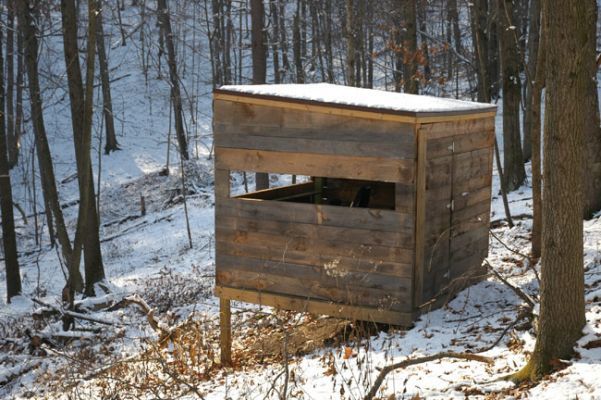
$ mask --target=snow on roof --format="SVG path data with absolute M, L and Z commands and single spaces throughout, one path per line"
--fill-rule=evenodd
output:
M 496 106 L 492 104 L 472 102 L 422 95 L 416 95 L 353 87 L 323 83 L 314 84 L 276 84 L 254 85 L 234 85 L 222 86 L 220 90 L 254 95 L 258 95 L 342 105 L 354 106 L 393 111 L 419 113 L 433 113 L 494 110 Z

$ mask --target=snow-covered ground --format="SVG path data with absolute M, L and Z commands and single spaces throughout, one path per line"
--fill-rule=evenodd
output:
M 119 46 L 116 30 L 109 60 L 117 80 L 112 86 L 120 151 L 94 158 L 95 178 L 100 177 L 100 200 L 102 249 L 110 293 L 94 299 L 80 299 L 78 305 L 93 321 L 77 320 L 75 331 L 63 332 L 60 320 L 47 310 L 59 306 L 64 274 L 56 250 L 48 247 L 45 230 L 41 247 L 35 244 L 32 218 L 18 221 L 19 249 L 24 293 L 11 304 L 0 304 L 0 398 L 81 398 L 144 399 L 167 398 L 246 399 L 283 398 L 318 399 L 362 399 L 383 366 L 403 360 L 448 351 L 479 353 L 492 359 L 492 364 L 444 359 L 389 373 L 381 388 L 380 398 L 504 398 L 509 397 L 601 399 L 601 346 L 601 222 L 598 218 L 585 222 L 585 258 L 587 323 L 574 360 L 537 386 L 517 388 L 499 379 L 523 366 L 535 340 L 531 326 L 522 321 L 514 325 L 522 300 L 493 276 L 461 292 L 443 308 L 424 314 L 411 330 L 379 330 L 371 326 L 355 325 L 326 318 L 285 312 L 241 303 L 233 303 L 234 369 L 219 368 L 218 300 L 212 294 L 214 279 L 214 206 L 211 149 L 211 86 L 193 77 L 187 83 L 198 102 L 198 120 L 188 122 L 192 137 L 190 148 L 193 160 L 185 164 L 188 214 L 193 245 L 188 240 L 177 151 L 172 145 L 170 157 L 171 176 L 161 176 L 158 172 L 166 165 L 169 124 L 169 85 L 151 70 L 148 85 L 142 73 L 135 45 Z M 511 230 L 500 222 L 490 238 L 489 263 L 515 285 L 533 295 L 539 290 L 535 274 L 522 255 L 529 252 L 531 189 L 527 185 L 509 195 L 512 214 L 521 216 Z M 62 202 L 69 204 L 78 197 L 67 97 L 64 82 L 47 82 L 46 120 Z M 147 315 L 134 305 L 93 311 L 134 293 L 147 302 L 169 336 L 167 340 L 149 325 Z M 23 182 L 30 172 L 31 154 L 24 154 L 24 162 L 12 172 L 16 201 L 28 206 L 32 193 Z M 60 40 L 47 40 L 43 68 L 61 77 Z M 492 221 L 501 221 L 504 216 L 496 174 L 494 176 Z M 77 205 L 64 208 L 70 232 L 74 231 Z M 94 148 L 101 148 L 101 125 L 98 119 Z M 199 71 L 209 71 L 207 59 L 198 58 Z M 140 196 L 145 198 L 147 214 L 140 217 Z M 123 15 L 133 28 L 137 15 Z M 30 148 L 32 134 L 27 134 L 22 148 Z M 243 191 L 241 180 L 235 180 L 234 191 Z M 30 345 L 43 338 L 48 341 L 38 347 Z M 5 287 L 1 285 L 0 298 L 5 299 Z M 33 298 L 52 307 L 40 306 Z

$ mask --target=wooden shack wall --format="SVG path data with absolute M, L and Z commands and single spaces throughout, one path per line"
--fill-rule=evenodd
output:
M 257 292 L 264 301 L 278 294 L 268 305 L 297 309 L 310 303 L 300 301 L 306 299 L 335 304 L 329 311 L 348 310 L 337 314 L 351 318 L 358 316 L 357 309 L 349 306 L 386 310 L 391 313 L 375 316 L 383 322 L 407 323 L 413 310 L 412 297 L 414 252 L 416 143 L 414 126 L 406 123 L 372 120 L 282 108 L 214 100 L 214 133 L 216 160 L 216 266 L 218 287 L 246 290 L 248 295 L 242 297 L 241 292 L 230 292 L 229 297 L 257 301 Z M 372 210 L 322 205 L 229 198 L 229 170 L 282 173 L 395 182 L 396 210 Z
M 426 167 L 424 253 L 422 264 L 423 285 L 421 301 L 422 304 L 463 287 L 470 282 L 461 278 L 465 273 L 482 274 L 481 262 L 488 252 L 488 232 L 490 213 L 492 168 L 494 139 L 494 117 L 464 121 L 426 124 L 420 126 L 419 133 L 425 140 Z

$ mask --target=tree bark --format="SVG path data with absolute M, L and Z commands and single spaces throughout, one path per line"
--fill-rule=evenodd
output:
M 524 138 L 523 141 L 523 156 L 526 163 L 532 156 L 532 145 L 531 141 L 532 135 L 532 119 L 533 115 L 532 108 L 534 104 L 532 99 L 535 82 L 537 78 L 537 66 L 538 50 L 540 38 L 540 0 L 531 0 L 529 12 L 529 18 L 530 24 L 528 34 L 528 41 L 527 45 L 528 51 L 528 59 L 525 67 L 527 71 L 526 76 L 527 83 L 525 89 L 525 101 L 526 109 L 524 114 L 523 125 Z
M 296 72 L 296 83 L 305 83 L 304 69 L 302 53 L 302 44 L 301 27 L 299 10 L 293 15 L 293 51 L 294 61 Z
M 404 21 L 403 38 L 403 71 L 404 93 L 418 94 L 417 67 L 416 59 L 417 45 L 417 38 L 416 21 L 417 17 L 416 0 L 400 0 L 403 20 Z
M 501 54 L 503 97 L 503 118 L 504 172 L 505 186 L 508 191 L 514 191 L 522 185 L 526 177 L 521 146 L 520 125 L 520 119 L 519 115 L 521 95 L 520 70 L 519 54 L 513 28 L 516 17 L 513 13 L 512 0 L 498 0 L 499 34 Z
M 119 149 L 115 131 L 110 83 L 109 74 L 109 69 L 104 40 L 104 35 L 102 11 L 102 0 L 97 0 L 97 10 L 98 8 L 97 21 L 96 45 L 98 56 L 98 61 L 100 73 L 103 99 L 103 111 L 105 122 L 106 141 L 104 149 L 106 154 Z
M 17 55 L 16 83 L 15 114 L 15 136 L 21 137 L 23 131 L 22 127 L 23 121 L 23 90 L 24 86 L 23 82 L 24 74 L 24 66 L 23 35 L 20 31 L 17 34 Z
M 545 85 L 545 58 L 546 33 L 543 33 L 539 40 L 537 47 L 537 57 L 535 69 L 533 77 L 534 81 L 530 96 L 532 104 L 527 107 L 526 116 L 529 116 L 529 129 L 530 137 L 528 138 L 531 144 L 532 194 L 533 192 L 533 216 L 532 237 L 531 254 L 533 258 L 540 258 L 542 250 L 542 182 L 541 159 L 541 107 L 542 91 Z M 538 7 L 539 19 L 538 27 L 540 30 L 540 16 L 541 8 L 539 0 L 532 0 L 531 8 Z
M 514 381 L 537 380 L 553 369 L 554 360 L 571 358 L 574 344 L 582 335 L 582 329 L 585 323 L 583 252 L 583 203 L 584 141 L 590 109 L 584 104 L 589 100 L 583 95 L 590 88 L 593 59 L 589 49 L 595 43 L 596 7 L 595 0 L 583 0 L 575 2 L 555 2 L 548 7 L 544 6 L 543 23 L 548 45 L 545 49 L 547 59 L 546 66 L 545 120 L 544 127 L 543 236 L 539 329 L 535 347 L 527 365 L 512 377 Z
M 500 70 L 500 48 L 499 25 L 498 7 L 496 3 L 501 2 L 506 0 L 489 0 L 488 6 L 489 12 L 486 18 L 486 30 L 488 34 L 488 66 L 487 68 L 490 88 L 490 93 L 491 99 L 497 99 L 499 96 Z
M 489 36 L 487 28 L 488 8 L 488 0 L 474 0 L 471 14 L 472 24 L 472 34 L 474 46 L 474 51 L 477 57 L 478 99 L 481 102 L 490 102 L 491 99 L 489 73 Z
M 355 38 L 354 15 L 354 0 L 346 0 L 345 3 L 346 7 L 345 34 L 347 51 L 346 54 L 346 84 L 349 86 L 356 86 L 355 66 L 356 60 Z
M 278 8 L 275 0 L 269 0 L 269 4 L 270 10 L 272 27 L 271 36 L 271 40 L 273 63 L 274 83 L 278 84 L 281 83 L 280 73 L 279 52 L 279 31 L 280 33 L 279 23 Z
M 79 52 L 77 38 L 77 10 L 74 0 L 61 0 L 64 52 L 68 81 L 75 151 L 78 175 L 80 202 L 72 256 L 69 265 L 70 276 L 68 285 L 71 290 L 76 291 L 82 290 L 74 279 L 78 274 L 82 249 L 84 253 L 85 279 L 85 293 L 90 296 L 94 295 L 94 284 L 104 279 L 104 272 L 100 247 L 98 220 L 95 198 L 90 150 L 91 146 L 93 91 L 95 58 L 97 43 L 97 24 L 96 11 L 97 0 L 88 0 L 88 16 L 89 20 L 86 77 L 85 88 L 83 83 L 79 59 Z
M 431 78 L 430 53 L 429 55 L 428 39 L 426 35 L 427 27 L 427 12 L 428 0 L 419 0 L 417 11 L 420 30 L 422 32 L 420 37 L 421 43 L 421 50 L 424 61 L 423 63 L 424 73 L 424 79 L 426 83 L 430 82 Z
M 327 69 L 327 81 L 330 83 L 334 83 L 334 65 L 333 58 L 332 35 L 332 0 L 325 0 L 325 27 L 324 31 L 325 50 L 325 54 Z
M 177 62 L 169 11 L 165 0 L 158 0 L 157 4 L 160 24 L 164 34 L 165 43 L 167 48 L 168 62 L 170 75 L 171 97 L 173 102 L 173 106 L 175 125 L 175 130 L 181 157 L 185 160 L 189 159 L 187 140 L 184 130 L 182 98 L 181 97 L 177 67 Z
M 38 50 L 38 43 L 35 28 L 37 26 L 34 22 L 31 12 L 32 0 L 18 0 L 17 5 L 17 13 L 20 29 L 23 39 L 24 62 L 28 76 L 32 123 L 35 136 L 35 140 L 43 193 L 49 218 L 51 213 L 53 217 L 57 235 L 63 257 L 68 262 L 71 258 L 71 246 L 66 229 L 61 207 L 59 201 L 51 155 L 45 129 L 41 93 L 39 84 L 37 54 Z M 82 283 L 81 275 L 78 282 Z
M 290 71 L 290 65 L 288 57 L 288 45 L 286 31 L 286 8 L 283 0 L 277 0 L 278 4 L 279 12 L 279 17 L 280 25 L 279 23 L 280 33 L 280 45 L 282 56 L 282 63 L 283 73 L 280 79 L 283 81 L 288 71 Z
M 5 122 L 4 112 L 0 112 L 0 211 L 2 218 L 2 235 L 5 258 L 7 294 L 7 302 L 11 303 L 11 298 L 21 293 L 21 282 L 18 258 L 13 209 L 12 191 L 7 154 Z M 4 62 L 2 54 L 2 29 L 0 26 L 0 110 L 4 110 L 4 101 L 5 97 L 4 88 Z
M 264 9 L 263 0 L 251 0 L 251 31 L 252 53 L 252 58 L 253 84 L 264 84 L 266 81 L 266 67 L 267 47 L 265 39 L 264 26 Z M 269 178 L 268 173 L 256 173 L 255 178 L 256 191 L 269 188 Z
M 595 7 L 594 15 L 588 15 L 585 22 L 587 36 L 588 40 L 583 51 L 587 59 L 586 64 L 588 67 L 589 84 L 581 95 L 583 98 L 582 106 L 587 110 L 588 118 L 586 119 L 585 134 L 585 171 L 587 171 L 587 176 L 584 182 L 584 206 L 583 215 L 585 219 L 590 219 L 597 211 L 601 210 L 601 133 L 599 107 L 599 101 L 597 87 L 597 65 L 595 61 L 596 57 L 596 45 L 595 40 L 590 39 L 592 34 L 594 39 L 596 33 L 595 28 L 597 21 L 597 11 Z M 591 20 L 595 17 L 594 21 Z
M 19 147 L 19 140 L 20 142 L 19 132 L 15 130 L 14 97 L 14 29 L 14 0 L 7 0 L 7 23 L 6 46 L 6 88 L 5 92 L 6 96 L 6 130 L 8 154 L 8 165 L 10 169 L 18 163 Z

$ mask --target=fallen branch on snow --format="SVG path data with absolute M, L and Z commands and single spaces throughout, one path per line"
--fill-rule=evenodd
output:
M 161 325 L 154 315 L 154 309 L 151 308 L 146 301 L 136 294 L 126 297 L 114 305 L 107 309 L 107 311 L 112 311 L 132 305 L 137 305 L 143 312 L 145 314 L 151 328 L 160 335 L 162 339 L 169 337 L 171 333 L 169 329 Z
M 484 263 L 487 265 L 489 270 L 504 284 L 511 289 L 514 293 L 528 304 L 531 309 L 534 309 L 536 303 L 532 297 L 525 292 L 519 288 L 513 285 L 509 282 L 500 274 L 496 271 L 488 261 L 488 260 L 484 259 Z
M 71 317 L 75 319 L 85 320 L 91 322 L 111 326 L 116 325 L 112 322 L 97 319 L 80 313 L 68 310 L 62 310 L 56 307 L 35 298 L 30 299 L 35 303 L 49 309 L 54 313 L 63 316 L 67 316 Z
M 382 368 L 379 374 L 369 392 L 364 398 L 364 400 L 372 400 L 375 396 L 387 375 L 391 372 L 395 370 L 404 368 L 415 365 L 446 358 L 462 359 L 463 360 L 483 362 L 489 364 L 493 364 L 493 359 L 483 356 L 475 354 L 467 353 L 443 352 L 428 356 L 413 359 L 408 359 Z

